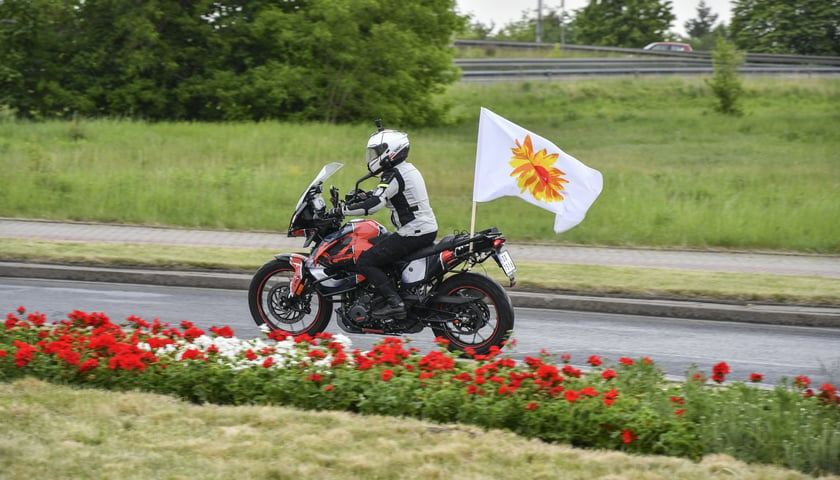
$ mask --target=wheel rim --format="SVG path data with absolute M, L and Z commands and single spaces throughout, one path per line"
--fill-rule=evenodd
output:
M 450 341 L 462 346 L 476 348 L 492 341 L 499 327 L 499 313 L 491 297 L 481 289 L 474 287 L 459 287 L 450 291 L 447 295 L 469 297 L 475 299 L 467 304 L 447 307 L 447 312 L 454 314 L 456 318 L 444 324 L 444 329 Z
M 278 270 L 266 276 L 258 291 L 258 307 L 260 316 L 268 327 L 272 330 L 280 330 L 293 334 L 303 333 L 310 329 L 318 319 L 320 312 L 320 304 L 319 297 L 310 292 L 299 297 L 289 298 L 289 286 L 293 270 Z

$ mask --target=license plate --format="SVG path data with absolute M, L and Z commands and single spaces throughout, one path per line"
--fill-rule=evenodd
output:
M 516 267 L 508 251 L 502 251 L 497 255 L 503 270 L 507 276 L 511 275 L 516 271 Z

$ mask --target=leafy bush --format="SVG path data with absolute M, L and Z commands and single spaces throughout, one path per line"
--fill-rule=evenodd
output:
M 797 377 L 793 383 L 765 391 L 739 382 L 725 384 L 729 369 L 724 361 L 714 366 L 711 378 L 714 388 L 700 372 L 690 372 L 685 383 L 668 383 L 652 360 L 621 358 L 614 365 L 597 356 L 590 356 L 587 369 L 574 367 L 568 354 L 555 359 L 548 351 L 518 363 L 498 349 L 485 356 L 464 352 L 467 362 L 446 351 L 444 340 L 438 339 L 442 349 L 425 353 L 407 347 L 401 339 L 387 337 L 370 351 L 350 350 L 346 336 L 327 334 L 292 337 L 273 331 L 264 339 L 239 340 L 229 327 L 211 327 L 209 334 L 186 321 L 178 327 L 130 316 L 123 325 L 114 324 L 105 314 L 73 311 L 66 320 L 48 326 L 43 314 L 29 313 L 23 307 L 8 315 L 0 334 L 0 381 L 29 376 L 58 383 L 119 390 L 139 390 L 170 394 L 198 403 L 239 404 L 267 404 L 413 417 L 440 422 L 459 422 L 497 429 L 506 429 L 524 436 L 583 447 L 697 458 L 720 451 L 751 462 L 771 463 L 812 473 L 840 473 L 840 397 L 831 383 L 814 389 L 806 377 Z M 752 374 L 750 381 L 761 381 L 760 374 Z
M 739 100 L 744 89 L 737 72 L 738 66 L 743 62 L 743 55 L 738 52 L 733 44 L 720 36 L 717 41 L 716 48 L 712 55 L 713 59 L 714 74 L 712 78 L 706 80 L 719 102 L 715 105 L 715 110 L 724 114 L 738 116 L 744 115 Z

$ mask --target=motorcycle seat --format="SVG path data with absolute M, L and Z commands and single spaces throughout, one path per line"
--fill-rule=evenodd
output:
M 401 260 L 407 262 L 439 253 L 443 251 L 455 248 L 458 244 L 459 237 L 465 237 L 462 235 L 450 234 L 443 237 L 440 241 L 416 251 L 405 257 Z

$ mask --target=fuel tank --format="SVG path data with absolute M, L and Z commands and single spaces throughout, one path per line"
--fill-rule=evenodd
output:
M 360 254 L 373 246 L 377 239 L 388 234 L 384 226 L 371 219 L 355 219 L 350 221 L 337 231 L 326 236 L 314 255 L 314 261 L 318 264 L 326 267 L 345 266 L 351 265 L 356 263 Z

